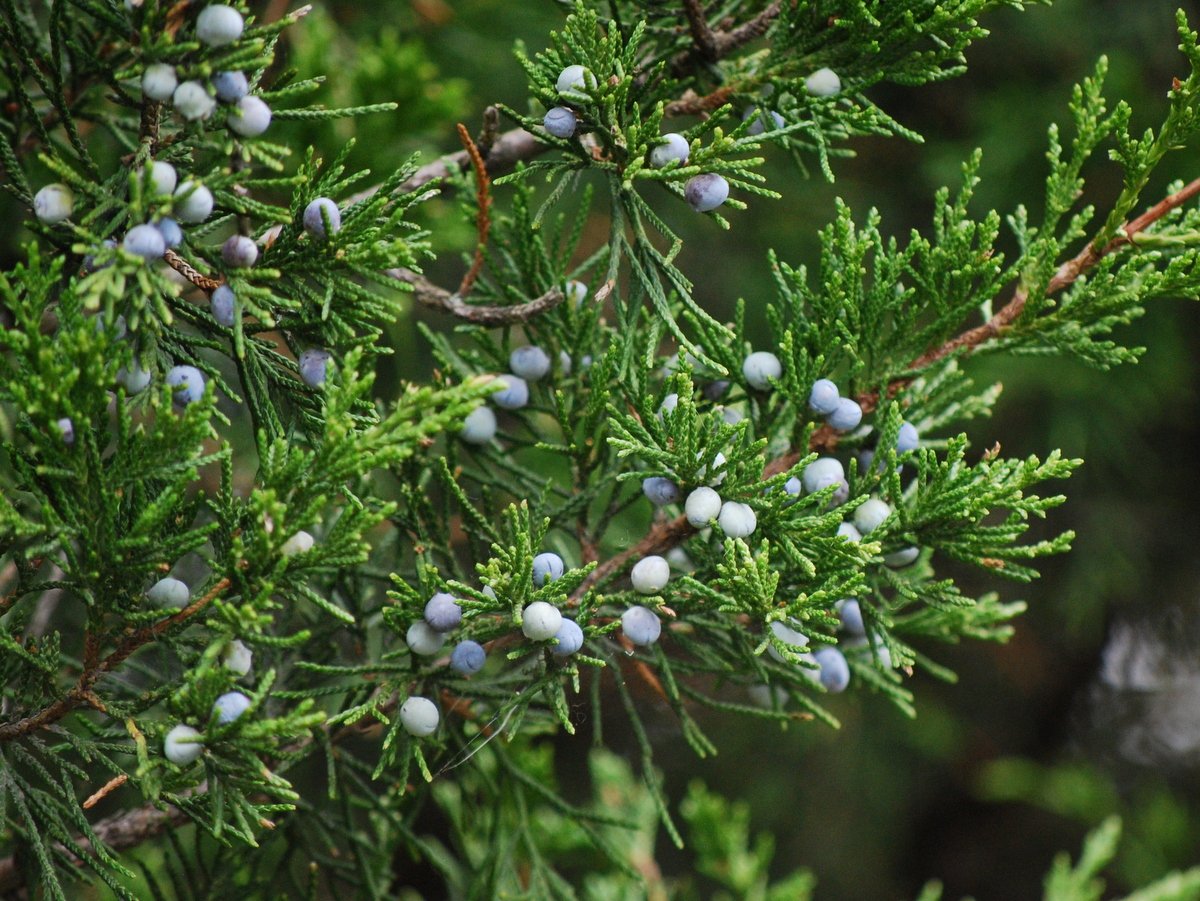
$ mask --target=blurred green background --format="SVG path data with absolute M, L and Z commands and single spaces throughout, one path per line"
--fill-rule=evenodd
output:
M 695 776 L 723 794 L 751 802 L 753 827 L 775 832 L 779 873 L 804 865 L 816 871 L 819 898 L 912 898 L 927 877 L 942 877 L 949 897 L 1033 898 L 1055 852 L 1076 847 L 1087 828 L 1114 811 L 1125 817 L 1126 835 L 1114 883 L 1127 888 L 1200 859 L 1200 490 L 1197 486 L 1200 411 L 1195 356 L 1200 347 L 1200 308 L 1181 300 L 1157 305 L 1121 338 L 1149 348 L 1142 363 L 1104 374 L 1061 359 L 992 358 L 971 363 L 980 381 L 1001 380 L 1006 388 L 994 418 L 970 426 L 976 449 L 1000 441 L 1008 454 L 1044 454 L 1054 447 L 1087 460 L 1045 531 L 1078 531 L 1074 553 L 1045 565 L 1042 580 L 1023 588 L 971 572 L 957 573 L 976 590 L 999 588 L 1005 600 L 1026 599 L 1030 607 L 1008 646 L 969 645 L 935 650 L 961 677 L 955 686 L 916 676 L 919 717 L 909 722 L 880 698 L 854 691 L 832 702 L 844 729 L 794 728 L 785 733 L 756 721 L 705 721 L 722 753 L 701 762 L 686 748 L 664 708 L 655 737 L 670 794 L 677 801 Z M 835 196 L 844 197 L 861 219 L 869 205 L 881 209 L 886 230 L 900 236 L 929 222 L 936 187 L 957 182 L 960 164 L 977 145 L 985 152 L 975 211 L 1041 208 L 1047 125 L 1064 121 L 1072 84 L 1090 73 L 1101 53 L 1111 58 L 1108 96 L 1132 102 L 1135 129 L 1158 123 L 1172 77 L 1185 72 L 1173 26 L 1177 0 L 1058 0 L 1051 8 L 994 12 L 984 21 L 994 35 L 971 50 L 967 76 L 922 89 L 880 89 L 875 97 L 890 113 L 926 136 L 925 144 L 859 140 L 856 157 L 836 165 L 837 182 L 802 181 L 778 150 L 770 177 L 785 199 L 755 202 L 726 233 L 679 207 L 662 211 L 687 239 L 680 266 L 695 280 L 699 299 L 721 319 L 737 297 L 746 297 L 751 322 L 765 326 L 761 300 L 770 297 L 765 250 L 774 246 L 789 263 L 813 261 L 816 231 L 831 218 Z M 328 73 L 323 99 L 330 104 L 399 100 L 399 112 L 354 123 L 282 124 L 278 138 L 314 144 L 329 156 L 352 134 L 360 141 L 351 162 L 383 174 L 410 154 L 455 150 L 454 121 L 476 129 L 481 109 L 495 101 L 524 105 L 523 78 L 510 50 L 519 38 L 536 50 L 562 18 L 557 4 L 423 0 L 368 4 L 324 2 L 289 39 L 289 62 L 303 74 Z M 446 284 L 456 282 L 471 234 L 450 201 L 437 201 L 425 213 L 442 258 L 429 271 Z M 384 379 L 428 377 L 432 361 L 414 325 L 419 318 L 444 329 L 447 321 L 418 311 L 391 331 L 396 354 L 383 364 Z M 1171 157 L 1144 196 L 1159 198 L 1170 179 L 1200 175 L 1200 154 L 1191 149 Z M 1089 200 L 1102 205 L 1118 190 L 1113 167 L 1098 159 L 1089 174 Z M 587 735 L 556 743 L 561 754 L 583 759 Z M 21 236 L 10 229 L 0 240 L 0 258 L 9 265 Z M 663 837 L 663 869 L 688 866 Z M 605 737 L 622 746 L 615 720 Z

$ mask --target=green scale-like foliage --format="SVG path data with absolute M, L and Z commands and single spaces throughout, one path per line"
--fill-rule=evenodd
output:
M 274 54 L 303 10 L 269 23 L 248 14 L 243 35 L 221 48 L 199 42 L 193 5 L 0 2 L 1 82 L 15 112 L 0 125 L 3 186 L 26 210 L 46 180 L 62 181 L 76 196 L 66 222 L 26 222 L 34 237 L 0 283 L 0 889 L 37 881 L 46 897 L 72 898 L 74 878 L 92 878 L 117 897 L 395 897 L 404 856 L 428 863 L 453 897 L 572 898 L 584 872 L 587 898 L 702 897 L 701 885 L 662 879 L 652 862 L 657 830 L 695 854 L 695 870 L 733 898 L 808 898 L 813 878 L 803 871 L 770 881 L 771 841 L 751 838 L 746 812 L 695 785 L 676 809 L 652 760 L 661 717 L 702 756 L 718 752 L 698 713 L 839 725 L 819 656 L 831 648 L 846 660 L 852 688 L 876 691 L 909 716 L 922 708 L 915 673 L 955 678 L 936 657 L 942 643 L 1008 640 L 1025 602 L 961 582 L 962 563 L 1023 586 L 1075 537 L 1042 525 L 1079 461 L 1059 451 L 1022 459 L 972 447 L 960 429 L 998 404 L 999 385 L 976 385 L 965 362 L 974 352 L 1061 353 L 1104 368 L 1137 357 L 1112 334 L 1154 299 L 1200 291 L 1196 209 L 1169 203 L 1127 233 L 1151 174 L 1196 132 L 1200 52 L 1182 14 L 1178 26 L 1190 73 L 1173 87 L 1162 127 L 1134 137 L 1127 106 L 1106 107 L 1102 66 L 1073 96 L 1070 144 L 1052 128 L 1044 219 L 971 210 L 981 156 L 966 161 L 960 188 L 938 192 L 929 231 L 893 237 L 878 213 L 836 204 L 811 271 L 765 249 L 755 265 L 774 276 L 764 335 L 751 343 L 744 300 L 723 324 L 679 263 L 687 181 L 711 173 L 727 179 L 731 199 L 705 218 L 723 229 L 792 190 L 766 180 L 764 161 L 782 150 L 827 176 L 858 135 L 920 138 L 875 103 L 870 90 L 883 82 L 913 87 L 958 75 L 986 10 L 1031 3 L 992 0 L 686 4 L 576 3 L 540 53 L 517 47 L 530 102 L 498 110 L 533 136 L 499 135 L 517 158 L 494 159 L 491 126 L 478 142 L 494 177 L 486 193 L 462 159 L 428 169 L 409 159 L 376 176 L 356 167 L 352 140 L 328 159 L 292 147 L 287 126 L 391 111 L 391 103 L 332 110 L 305 104 L 324 76 L 281 71 Z M 141 95 L 141 73 L 158 62 L 204 84 L 216 71 L 243 70 L 275 120 L 262 137 L 227 129 L 228 107 L 193 123 Z M 438 368 L 429 386 L 380 386 L 372 373 L 409 301 L 402 288 L 464 320 L 452 331 L 422 326 Z M 216 210 L 161 262 L 144 260 L 119 245 L 130 227 L 180 213 L 185 197 L 156 194 L 149 169 L 157 159 L 213 193 Z M 464 221 L 480 224 L 479 270 L 454 294 L 419 275 L 435 244 L 418 217 L 442 192 L 454 192 Z M 514 350 L 529 343 L 545 350 L 551 368 L 490 438 L 457 433 L 494 392 Z M 599 746 L 614 715 L 629 728 L 637 769 L 599 749 L 590 757 L 592 793 L 561 784 L 548 737 L 587 729 Z M 1080 866 L 1055 865 L 1046 898 L 1091 898 L 1117 836 L 1111 825 L 1089 841 Z M 705 486 L 754 512 L 755 529 L 737 537 L 683 517 L 683 498 Z M 112 778 L 122 827 L 152 817 L 163 860 L 117 854 L 130 841 L 82 803 Z M 524 634 L 533 602 L 549 603 L 582 628 L 584 647 L 568 656 Z M 1079 206 L 1086 164 L 1108 149 L 1124 188 L 1107 213 Z M 808 403 L 816 379 L 830 378 L 864 415 L 861 425 L 838 433 Z M 438 591 L 457 598 L 463 620 L 433 653 L 419 653 L 425 603 Z M 635 646 L 621 617 L 634 604 L 651 609 L 664 625 L 659 641 Z M 341 228 L 321 238 L 303 228 L 304 209 L 318 196 L 338 203 Z M 668 584 L 640 594 L 629 572 L 642 555 L 670 558 Z M 185 405 L 164 379 L 175 365 L 197 366 L 207 380 L 201 398 Z M 198 730 L 198 761 L 168 760 L 163 739 L 180 722 Z M 261 252 L 254 267 L 227 267 L 220 246 L 231 233 L 254 239 Z M 189 582 L 185 606 L 163 610 L 146 593 L 168 573 Z M 487 648 L 486 666 L 471 676 L 447 665 L 451 648 L 467 639 Z M 846 482 L 795 491 L 808 465 L 832 455 Z M 689 144 L 689 159 L 654 168 L 649 155 L 672 128 Z M 1148 887 L 1138 898 L 1198 897 L 1191 872 Z M 765 386 L 742 371 L 747 353 L 774 353 L 782 371 Z M 571 139 L 547 135 L 542 114 L 569 105 L 580 125 Z M 332 353 L 324 381 L 300 378 L 299 355 L 313 348 Z M 641 489 L 646 477 L 669 478 L 680 497 L 653 510 Z M 426 736 L 404 711 L 416 697 L 434 702 L 440 720 Z M 233 326 L 214 318 L 210 294 L 222 282 L 237 296 Z M 234 722 L 218 723 L 213 702 L 236 689 L 250 704 Z M 846 531 L 858 513 L 882 501 L 887 513 L 864 535 Z M 823 67 L 836 71 L 841 90 L 817 97 L 806 80 Z M 535 557 L 560 554 L 565 573 L 535 584 Z M 856 598 L 865 634 L 848 633 L 837 608 Z M 566 65 L 586 67 L 583 89 L 556 90 Z M 512 308 L 507 325 L 475 325 L 483 307 Z M 254 654 L 248 674 L 229 665 L 239 641 Z M 921 435 L 917 449 L 896 449 L 906 423 Z M 1017 236 L 1017 253 L 999 252 L 1005 222 Z M 433 806 L 446 827 L 433 836 L 424 815 Z M 521 304 L 567 296 L 528 316 Z

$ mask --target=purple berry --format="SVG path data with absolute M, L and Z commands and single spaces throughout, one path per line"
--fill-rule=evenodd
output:
M 553 136 L 564 139 L 569 138 L 575 133 L 577 126 L 577 119 L 575 113 L 567 107 L 552 107 L 546 112 L 543 122 L 546 131 Z
M 583 647 L 584 637 L 581 627 L 573 620 L 564 618 L 555 636 L 556 644 L 551 649 L 552 654 L 563 657 L 573 655 Z
M 189 365 L 181 365 L 170 368 L 166 376 L 166 383 L 173 388 L 173 400 L 176 405 L 182 407 L 200 400 L 204 396 L 205 386 L 205 379 L 198 369 Z
M 159 231 L 167 248 L 176 248 L 183 242 L 183 233 L 181 228 L 175 220 L 170 218 L 164 218 L 154 223 L 155 228 Z
M 462 609 L 454 597 L 447 593 L 439 592 L 428 601 L 424 609 L 424 618 L 431 628 L 439 632 L 449 632 L 458 626 L 462 619 Z
M 727 200 L 729 193 L 729 185 L 726 179 L 718 174 L 706 173 L 692 177 L 685 185 L 684 193 L 686 202 L 697 212 L 707 212 L 717 209 Z
M 656 506 L 662 506 L 676 502 L 679 498 L 679 489 L 676 483 L 667 478 L 659 476 L 652 476 L 644 479 L 642 483 L 642 490 L 646 497 Z
M 232 328 L 236 320 L 236 297 L 233 291 L 226 285 L 220 285 L 212 294 L 210 302 L 210 310 L 217 323 L 228 328 Z
M 325 350 L 317 348 L 311 348 L 301 353 L 298 362 L 299 373 L 303 381 L 311 387 L 317 388 L 325 383 L 327 366 L 331 358 L 331 354 Z
M 246 75 L 240 71 L 222 71 L 214 74 L 211 79 L 217 98 L 224 103 L 235 103 L 248 94 L 248 81 Z
M 451 654 L 450 663 L 451 668 L 463 675 L 472 675 L 482 669 L 486 661 L 486 652 L 480 644 L 472 640 L 464 640 L 456 645 Z
M 224 262 L 229 268 L 247 268 L 254 265 L 258 257 L 258 247 L 251 238 L 240 235 L 231 235 L 222 246 L 221 255 Z
M 303 224 L 306 231 L 317 238 L 323 239 L 327 238 L 326 227 L 326 220 L 328 220 L 329 233 L 337 233 L 341 227 L 341 214 L 335 202 L 328 197 L 319 197 L 308 204 L 303 214 Z
M 162 233 L 154 225 L 145 224 L 134 227 L 127 232 L 122 243 L 124 250 L 148 260 L 161 259 L 166 249 L 166 244 Z

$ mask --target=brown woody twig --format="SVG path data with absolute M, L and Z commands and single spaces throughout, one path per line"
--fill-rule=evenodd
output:
M 459 294 L 453 294 L 434 284 L 420 274 L 410 269 L 400 268 L 386 271 L 388 275 L 413 286 L 413 294 L 417 301 L 423 305 L 445 312 L 472 323 L 489 327 L 525 322 L 537 315 L 554 308 L 566 298 L 561 288 L 553 288 L 540 297 L 528 302 L 514 306 L 476 305 L 467 304 Z
M 490 211 L 492 200 L 490 193 L 490 182 L 485 163 L 480 151 L 470 137 L 465 125 L 458 123 L 457 128 L 459 137 L 468 155 L 475 173 L 477 189 L 477 242 L 472 265 L 462 278 L 457 294 L 461 298 L 466 298 L 484 264 L 484 254 L 490 229 Z

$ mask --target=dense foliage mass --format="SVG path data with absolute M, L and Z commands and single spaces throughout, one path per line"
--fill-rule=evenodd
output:
M 1177 23 L 1187 74 L 1175 80 L 1161 125 L 1132 134 L 1128 105 L 1105 101 L 1103 60 L 1070 99 L 1070 129 L 1052 128 L 1042 212 L 973 212 L 979 153 L 964 161 L 960 183 L 938 193 L 929 229 L 895 238 L 874 211 L 833 210 L 814 272 L 763 250 L 774 284 L 767 345 L 749 341 L 743 301 L 727 323 L 706 311 L 697 273 L 680 269 L 679 221 L 704 215 L 713 228 L 736 228 L 740 211 L 789 197 L 799 183 L 770 183 L 760 170 L 771 152 L 830 180 L 856 136 L 920 139 L 871 99 L 883 83 L 916 87 L 960 74 L 981 13 L 1017 0 L 867 0 L 855 3 L 576 3 L 540 51 L 518 47 L 530 103 L 487 108 L 478 135 L 459 125 L 463 152 L 431 162 L 400 161 L 381 174 L 354 168 L 353 142 L 329 160 L 291 144 L 287 128 L 392 111 L 392 103 L 334 109 L 309 101 L 323 79 L 284 68 L 281 40 L 308 8 L 284 16 L 246 4 L 11 0 L 0 5 L 3 184 L 27 211 L 24 259 L 0 276 L 0 851 L 0 889 L 65 899 L 87 878 L 118 897 L 393 896 L 410 878 L 397 861 L 418 858 L 437 872 L 436 895 L 570 897 L 586 871 L 585 897 L 693 896 L 697 886 L 663 882 L 652 857 L 656 830 L 693 849 L 696 870 L 738 897 L 804 898 L 813 880 L 802 871 L 769 886 L 770 845 L 752 844 L 744 812 L 698 787 L 673 804 L 652 761 L 652 731 L 666 711 L 699 756 L 716 752 L 695 712 L 837 726 L 827 694 L 866 689 L 914 713 L 913 673 L 953 676 L 938 660 L 939 643 L 1006 639 L 1024 603 L 1007 595 L 1074 536 L 1030 537 L 1030 524 L 1064 501 L 1057 484 L 1081 462 L 1055 451 L 1024 459 L 970 446 L 962 427 L 998 403 L 999 386 L 974 384 L 961 361 L 982 353 L 1064 354 L 1103 369 L 1138 357 L 1112 333 L 1155 299 L 1200 293 L 1198 181 L 1144 198 L 1151 174 L 1200 130 L 1200 47 L 1182 12 Z M 459 321 L 452 331 L 425 330 L 438 367 L 430 384 L 385 389 L 374 381 L 387 327 L 415 301 Z M 590 757 L 591 790 L 559 784 L 552 738 L 588 719 L 596 741 L 618 714 L 641 752 L 636 767 L 599 748 Z M 423 275 L 435 247 L 420 215 L 448 195 L 476 233 L 455 291 Z M 1110 823 L 1092 837 L 1077 868 L 1062 860 L 1046 882 L 1049 899 L 1095 898 L 1118 832 Z M 1124 187 L 1104 210 L 1082 205 L 1084 168 L 1107 153 Z M 1148 885 L 1139 898 L 1200 897 L 1200 872 Z M 962 564 L 988 572 L 997 590 L 978 596 L 961 585 Z M 416 825 L 431 804 L 446 822 L 438 837 Z M 162 848 L 168 863 L 151 865 L 135 846 Z M 1016 255 L 998 248 L 1005 225 L 1017 237 Z

